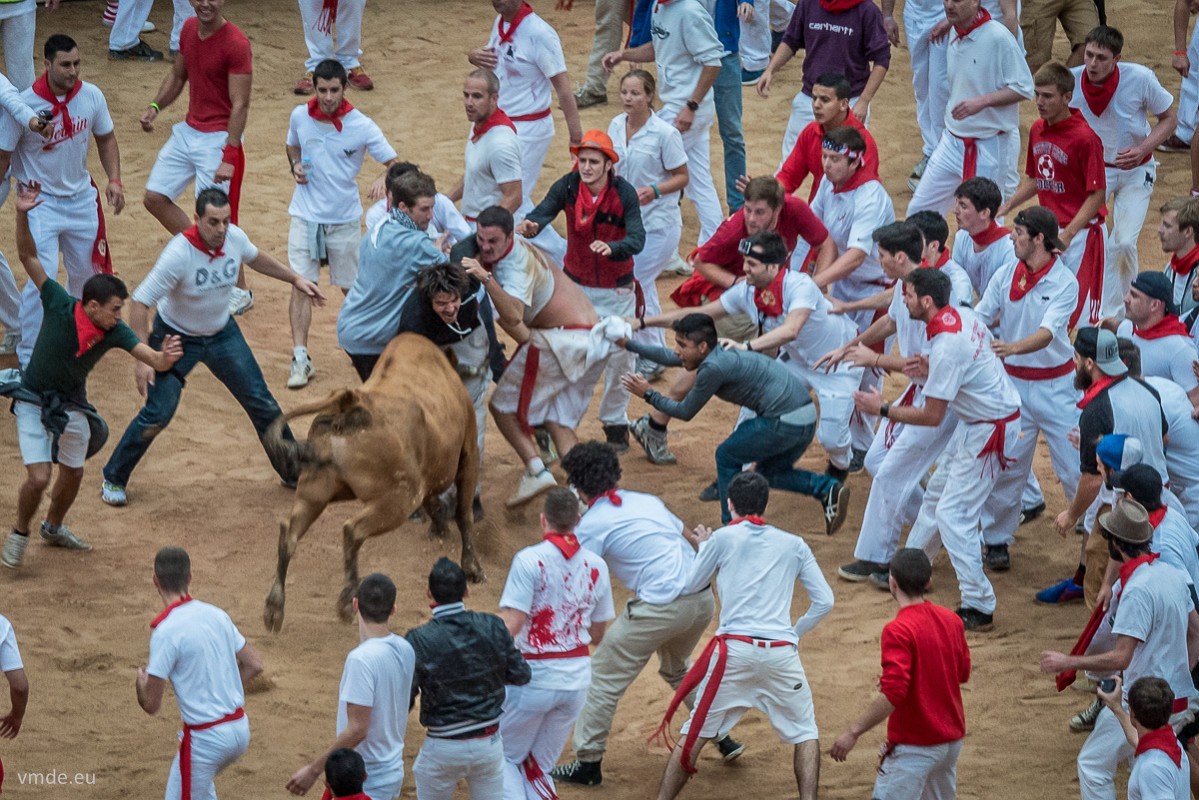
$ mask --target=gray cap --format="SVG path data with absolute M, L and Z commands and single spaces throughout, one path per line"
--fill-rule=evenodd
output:
M 1110 331 L 1102 328 L 1088 327 L 1079 329 L 1074 344 L 1075 351 L 1081 356 L 1094 360 L 1103 373 L 1110 376 L 1119 376 L 1127 373 L 1127 367 L 1121 360 L 1119 356 L 1119 347 L 1116 335 Z

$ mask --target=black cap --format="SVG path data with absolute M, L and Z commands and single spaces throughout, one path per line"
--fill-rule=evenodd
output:
M 1172 314 L 1177 313 L 1173 300 L 1173 289 L 1170 279 L 1161 272 L 1140 272 L 1130 285 L 1147 296 L 1163 302 L 1166 314 Z
M 1049 252 L 1066 250 L 1059 238 L 1059 226 L 1056 216 L 1048 209 L 1041 206 L 1033 206 L 1022 210 L 1015 217 L 1014 224 L 1026 229 L 1031 237 L 1043 234 L 1045 247 Z

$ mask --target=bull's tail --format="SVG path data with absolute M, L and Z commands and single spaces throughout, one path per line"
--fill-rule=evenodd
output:
M 343 388 L 333 392 L 324 399 L 300 405 L 277 418 L 268 428 L 263 438 L 263 444 L 274 460 L 278 460 L 294 470 L 293 475 L 306 465 L 318 464 L 320 460 L 313 445 L 307 440 L 302 442 L 283 437 L 283 431 L 290 419 L 315 414 L 336 414 L 333 428 L 346 427 L 338 424 L 347 416 L 358 422 L 359 415 L 365 415 L 369 421 L 369 414 L 361 407 L 359 394 L 356 390 Z

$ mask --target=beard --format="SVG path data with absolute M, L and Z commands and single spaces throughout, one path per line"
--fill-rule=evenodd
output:
M 1093 384 L 1093 380 L 1089 372 L 1085 370 L 1081 364 L 1076 367 L 1074 379 L 1074 389 L 1085 392 Z

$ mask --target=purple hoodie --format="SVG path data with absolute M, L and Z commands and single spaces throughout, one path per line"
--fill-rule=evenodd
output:
M 802 92 L 810 97 L 815 79 L 829 72 L 841 72 L 851 84 L 851 97 L 858 97 L 865 87 L 873 65 L 890 67 L 890 47 L 879 8 L 871 0 L 866 0 L 840 14 L 825 10 L 819 0 L 799 0 L 781 41 L 794 51 L 804 50 Z

